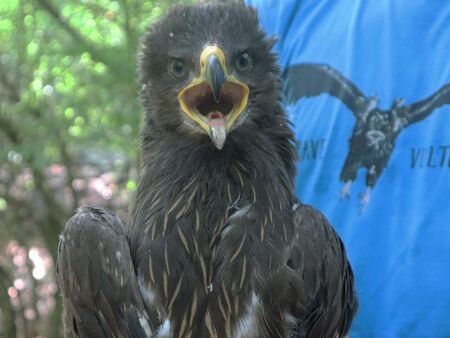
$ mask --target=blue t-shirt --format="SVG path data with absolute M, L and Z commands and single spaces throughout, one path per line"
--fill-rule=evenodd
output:
M 258 9 L 261 22 L 266 31 L 279 39 L 275 49 L 280 55 L 279 61 L 285 74 L 287 110 L 292 121 L 299 144 L 300 159 L 296 187 L 299 198 L 323 211 L 344 240 L 355 275 L 360 308 L 350 332 L 351 338 L 450 337 L 450 1 L 370 0 L 303 1 L 249 0 Z

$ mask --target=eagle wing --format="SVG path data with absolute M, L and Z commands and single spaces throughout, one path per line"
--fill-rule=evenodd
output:
M 446 104 L 450 104 L 450 83 L 442 86 L 440 89 L 430 96 L 422 100 L 405 107 L 400 107 L 399 111 L 398 116 L 407 121 L 402 125 L 405 127 L 422 120 L 429 116 L 434 110 Z
M 293 271 L 299 284 L 297 286 L 291 285 L 294 290 L 298 300 L 291 313 L 294 318 L 302 318 L 297 325 L 297 332 L 295 337 L 344 337 L 350 327 L 352 319 L 357 310 L 358 304 L 354 286 L 353 272 L 347 258 L 343 243 L 326 219 L 319 211 L 308 205 L 296 204 L 295 216 L 295 228 L 294 242 L 290 251 L 290 258 L 287 264 Z
M 354 114 L 356 118 L 360 118 L 370 105 L 370 101 L 364 95 L 352 82 L 336 70 L 330 66 L 325 64 L 302 63 L 290 66 L 285 71 L 283 77 L 283 92 L 288 104 L 294 104 L 303 97 L 307 97 L 317 96 L 326 93 L 340 99 Z
M 140 293 L 127 240 L 122 223 L 111 211 L 94 207 L 83 207 L 69 220 L 61 237 L 58 251 L 57 268 L 58 279 L 62 292 L 65 311 L 65 331 L 67 337 L 146 337 L 150 330 L 147 316 Z

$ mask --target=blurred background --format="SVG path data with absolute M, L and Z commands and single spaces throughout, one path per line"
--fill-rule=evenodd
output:
M 139 126 L 142 114 L 139 102 L 135 68 L 139 38 L 146 27 L 157 19 L 171 4 L 190 1 L 80 0 L 53 1 L 49 0 L 0 0 L 0 337 L 61 337 L 61 303 L 55 278 L 55 262 L 59 233 L 76 207 L 85 204 L 96 204 L 114 209 L 126 221 L 129 202 L 136 187 Z

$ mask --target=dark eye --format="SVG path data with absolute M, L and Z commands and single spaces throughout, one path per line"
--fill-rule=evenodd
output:
M 187 72 L 186 67 L 183 61 L 179 59 L 175 58 L 173 59 L 171 59 L 169 65 L 169 73 L 174 77 L 180 79 L 178 78 L 183 78 L 186 74 Z
M 238 71 L 245 72 L 249 70 L 251 68 L 252 64 L 252 60 L 248 52 L 243 52 L 237 56 L 235 63 L 235 66 Z

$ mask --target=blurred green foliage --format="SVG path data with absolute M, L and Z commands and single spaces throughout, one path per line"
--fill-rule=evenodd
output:
M 105 171 L 115 171 L 115 167 L 102 167 L 102 160 L 119 159 L 121 172 L 112 178 L 113 187 L 107 186 L 114 196 L 123 197 L 124 192 L 136 189 L 135 171 L 138 154 L 138 132 L 142 113 L 139 105 L 135 66 L 139 39 L 144 30 L 174 3 L 190 1 L 84 0 L 0 0 L 0 307 L 0 335 L 32 337 L 38 336 L 61 337 L 59 297 L 55 297 L 54 311 L 44 318 L 31 319 L 27 326 L 27 318 L 22 316 L 22 327 L 18 327 L 20 312 L 7 297 L 15 277 L 14 265 L 7 262 L 6 248 L 14 241 L 26 249 L 36 244 L 46 249 L 55 260 L 58 236 L 66 220 L 77 206 L 88 199 L 90 183 L 97 176 L 105 178 Z M 126 209 L 127 199 L 118 199 L 115 205 L 110 196 L 106 194 L 95 203 Z M 86 165 L 97 168 L 87 179 Z M 48 324 L 30 325 L 38 319 Z M 16 320 L 11 321 L 11 314 L 17 316 Z

